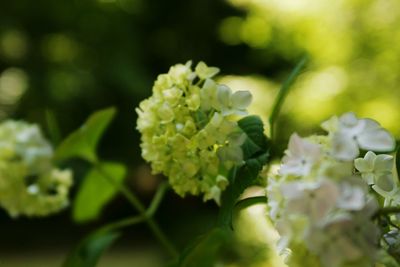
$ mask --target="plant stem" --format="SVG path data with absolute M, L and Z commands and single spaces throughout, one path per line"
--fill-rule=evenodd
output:
M 102 227 L 97 230 L 99 232 L 107 232 L 117 230 L 121 228 L 123 228 L 136 224 L 140 223 L 144 221 L 145 221 L 145 217 L 140 215 L 136 215 L 138 216 L 134 216 L 122 219 L 108 224 Z
M 161 186 L 157 192 L 148 212 L 147 212 L 145 207 L 136 195 L 131 191 L 123 184 L 117 183 L 102 167 L 98 162 L 94 164 L 95 169 L 123 194 L 123 195 L 129 202 L 140 214 L 144 219 L 155 236 L 159 241 L 166 249 L 170 255 L 174 258 L 178 256 L 178 252 L 154 220 L 152 216 L 160 203 L 163 196 L 166 191 L 165 185 Z
M 153 216 L 161 203 L 162 200 L 165 194 L 169 188 L 169 184 L 166 182 L 164 182 L 160 184 L 147 210 L 147 216 L 149 217 L 153 217 Z
M 238 168 L 236 165 L 230 172 L 228 178 L 230 182 L 229 186 L 228 186 L 222 194 L 221 199 L 221 204 L 218 215 L 217 221 L 217 225 L 222 228 L 226 228 L 227 229 L 232 228 L 232 215 L 234 207 L 236 201 L 239 197 L 242 192 L 237 190 L 238 189 L 234 188 L 234 184 L 236 179 Z
M 274 130 L 276 121 L 279 114 L 282 106 L 291 86 L 298 75 L 305 65 L 307 61 L 307 57 L 305 55 L 301 60 L 296 66 L 282 85 L 275 100 L 269 120 L 270 126 L 270 137 L 272 141 L 274 137 Z
M 388 215 L 398 213 L 400 213 L 400 207 L 386 207 L 388 208 L 383 208 L 378 210 L 374 215 L 373 218 L 376 218 L 383 215 Z
M 128 201 L 134 207 L 138 210 L 140 214 L 145 214 L 146 210 L 145 206 L 144 206 L 134 193 L 129 190 L 124 184 L 116 182 L 107 171 L 104 170 L 100 163 L 94 163 L 94 167 L 103 177 L 107 179 L 107 181 L 115 187 Z
M 240 200 L 235 204 L 235 209 L 239 211 L 253 205 L 260 204 L 267 204 L 268 201 L 266 196 L 254 196 L 256 197 L 251 197 Z

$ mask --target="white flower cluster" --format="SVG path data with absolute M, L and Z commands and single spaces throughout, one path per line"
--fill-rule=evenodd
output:
M 49 143 L 44 139 L 38 127 L 21 121 L 14 121 L 8 120 L 0 124 L 0 206 L 7 210 L 10 215 L 14 217 L 21 215 L 32 216 L 44 216 L 56 212 L 65 207 L 68 203 L 68 193 L 72 183 L 72 173 L 68 170 L 60 170 L 54 167 L 52 163 L 53 150 Z
M 395 149 L 395 141 L 389 132 L 381 127 L 377 122 L 370 119 L 359 119 L 352 113 L 347 113 L 339 117 L 334 117 L 322 124 L 323 129 L 328 131 L 328 135 L 319 135 L 302 138 L 295 133 L 291 137 L 277 177 L 269 177 L 267 192 L 270 215 L 281 237 L 277 247 L 284 253 L 288 252 L 288 266 L 321 266 L 325 267 L 372 266 L 379 250 L 380 231 L 378 225 L 372 218 L 378 208 L 398 200 L 399 193 L 392 171 L 394 163 L 391 155 L 381 154 L 377 155 L 373 152 L 389 152 Z M 363 158 L 357 158 L 361 152 L 368 151 Z M 379 199 L 385 200 L 386 204 L 379 204 Z
M 150 163 L 154 173 L 162 173 L 167 176 L 174 190 L 180 195 L 191 194 L 195 195 L 204 194 L 204 200 L 213 199 L 218 203 L 220 199 L 220 194 L 226 187 L 228 183 L 227 175 L 230 168 L 243 163 L 243 154 L 241 146 L 245 140 L 245 136 L 237 124 L 238 116 L 245 115 L 252 98 L 251 94 L 247 91 L 238 91 L 234 93 L 227 86 L 216 83 L 212 78 L 219 72 L 218 68 L 208 66 L 202 62 L 198 63 L 193 72 L 190 61 L 184 65 L 180 64 L 171 67 L 168 73 L 159 75 L 153 87 L 153 93 L 151 97 L 141 102 L 136 110 L 138 114 L 137 128 L 142 135 L 141 139 L 142 157 Z

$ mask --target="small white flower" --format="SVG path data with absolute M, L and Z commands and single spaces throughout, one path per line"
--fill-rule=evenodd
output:
M 252 100 L 252 94 L 248 91 L 237 91 L 233 94 L 230 88 L 224 85 L 219 85 L 218 88 L 217 94 L 220 105 L 222 115 L 227 116 L 234 114 L 237 115 L 246 115 L 247 113 L 246 109 L 250 104 Z
M 220 106 L 217 94 L 218 89 L 218 85 L 217 84 L 214 80 L 210 79 L 206 79 L 200 91 L 201 109 L 205 111 L 208 111 L 212 109 L 212 108 L 220 110 L 219 109 Z
M 300 176 L 309 174 L 314 164 L 320 160 L 321 156 L 321 150 L 320 146 L 309 141 L 301 138 L 295 132 L 290 138 L 288 146 L 288 150 L 284 153 L 287 155 L 283 158 L 281 167 L 280 172 L 283 175 L 296 175 Z
M 363 256 L 363 251 L 355 245 L 346 233 L 346 229 L 351 229 L 353 223 L 350 215 L 342 214 L 332 218 L 322 227 L 311 230 L 309 235 L 305 241 L 308 245 L 311 251 L 319 255 L 324 267 L 340 267 L 344 263 L 350 261 L 355 261 L 359 259 Z
M 323 180 L 318 182 L 293 182 L 282 185 L 281 190 L 282 190 L 282 194 L 287 200 L 287 212 L 290 214 L 303 214 L 308 216 L 312 222 L 317 222 L 323 219 L 336 204 L 339 194 L 338 188 L 334 182 L 327 180 Z
M 373 189 L 379 193 L 383 193 L 385 197 L 387 193 L 395 189 L 395 185 L 393 176 L 392 171 L 394 163 L 394 159 L 393 156 L 384 154 L 376 155 L 373 151 L 368 151 L 364 158 L 359 158 L 354 161 L 355 167 L 360 172 L 362 177 L 369 185 L 373 185 Z
M 358 119 L 353 112 L 343 114 L 339 119 L 333 118 L 322 124 L 322 127 L 330 132 L 332 136 L 332 154 L 337 158 L 341 160 L 352 160 L 359 155 L 359 149 L 370 150 L 379 152 L 392 151 L 395 147 L 395 141 L 392 135 L 375 121 L 371 119 Z
M 340 194 L 337 203 L 337 207 L 341 208 L 345 210 L 360 210 L 365 207 L 366 200 L 366 196 L 367 190 L 361 180 L 361 183 L 357 183 L 358 180 L 352 179 L 341 182 L 339 186 Z
M 274 178 L 270 178 L 269 180 L 268 178 L 268 185 L 266 189 L 266 193 L 268 197 L 268 201 L 269 213 L 271 219 L 275 220 L 278 218 L 279 214 L 282 210 L 283 197 L 280 190 L 281 182 Z

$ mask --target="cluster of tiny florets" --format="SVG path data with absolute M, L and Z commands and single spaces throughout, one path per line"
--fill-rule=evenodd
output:
M 10 215 L 14 217 L 21 215 L 32 216 L 44 216 L 56 212 L 68 205 L 68 195 L 69 189 L 72 184 L 72 173 L 68 170 L 60 170 L 54 167 L 52 162 L 53 150 L 51 146 L 44 138 L 40 130 L 36 125 L 32 125 L 25 122 L 8 120 L 0 124 L 0 206 L 7 210 Z
M 154 173 L 161 173 L 168 177 L 173 189 L 181 196 L 188 194 L 196 195 L 203 194 L 204 200 L 213 199 L 218 203 L 220 199 L 220 195 L 229 183 L 227 177 L 229 171 L 233 166 L 243 164 L 243 153 L 241 149 L 245 136 L 237 124 L 238 117 L 246 114 L 246 109 L 251 101 L 251 94 L 246 91 L 238 91 L 234 93 L 227 86 L 217 83 L 213 78 L 220 70 L 214 67 L 208 67 L 205 63 L 201 62 L 192 70 L 190 61 L 184 65 L 180 64 L 171 67 L 168 73 L 159 75 L 153 87 L 153 95 L 142 102 L 136 110 L 138 114 L 137 128 L 142 134 L 141 139 L 142 157 L 150 163 Z
M 288 253 L 288 266 L 315 266 L 332 267 L 355 266 L 372 266 L 378 254 L 381 234 L 379 225 L 372 219 L 378 208 L 398 202 L 400 194 L 392 172 L 394 164 L 393 156 L 385 154 L 375 154 L 374 152 L 389 152 L 395 149 L 395 141 L 391 134 L 372 119 L 359 119 L 352 113 L 347 113 L 339 117 L 333 117 L 321 125 L 329 134 L 302 138 L 295 134 L 291 136 L 286 154 L 282 161 L 278 175 L 269 178 L 267 193 L 269 204 L 269 213 L 281 237 L 278 246 L 282 253 Z M 360 153 L 365 153 L 365 157 L 359 157 Z

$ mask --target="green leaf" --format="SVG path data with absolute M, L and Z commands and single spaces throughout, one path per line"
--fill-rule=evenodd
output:
M 246 160 L 244 165 L 237 170 L 233 170 L 230 174 L 234 177 L 229 178 L 231 182 L 227 189 L 223 192 L 221 200 L 221 206 L 218 218 L 218 225 L 222 227 L 232 227 L 232 221 L 233 211 L 236 203 L 239 198 L 245 189 L 252 185 L 254 185 L 257 180 L 259 174 L 265 164 L 268 163 L 269 157 L 269 152 L 267 151 L 253 158 Z
M 265 164 L 268 163 L 269 157 L 269 152 L 267 151 L 261 154 L 260 154 L 253 158 L 251 158 L 245 161 L 246 163 L 239 171 L 239 175 L 242 176 L 247 177 L 247 179 L 242 179 L 249 181 L 246 183 L 250 184 L 255 180 Z
M 248 159 L 257 153 L 266 149 L 268 142 L 268 140 L 264 133 L 264 125 L 260 117 L 255 115 L 247 116 L 238 121 L 238 125 L 241 129 L 247 136 L 246 140 L 242 146 L 243 153 L 244 155 L 244 159 Z
M 304 67 L 307 61 L 307 57 L 305 55 L 296 66 L 282 85 L 275 100 L 269 120 L 270 124 L 271 133 L 270 136 L 273 140 L 273 136 L 275 124 L 285 99 L 294 81 Z
M 104 251 L 109 248 L 112 244 L 120 235 L 119 233 L 115 232 L 100 231 L 96 231 L 80 242 L 80 243 L 68 256 L 68 257 L 62 266 L 65 267 L 95 267 Z
M 102 209 L 117 193 L 117 188 L 114 183 L 121 184 L 126 174 L 126 169 L 123 165 L 118 163 L 105 162 L 99 164 L 99 167 L 111 177 L 114 181 L 110 181 L 99 172 L 97 168 L 93 168 L 85 177 L 80 187 L 73 204 L 73 217 L 75 221 L 80 223 L 90 221 L 98 218 Z
M 98 111 L 91 115 L 81 127 L 77 130 L 69 135 L 60 145 L 57 149 L 55 155 L 56 160 L 65 160 L 70 158 L 77 157 L 84 159 L 90 162 L 94 162 L 97 160 L 96 151 L 97 145 L 99 141 L 105 130 L 110 123 L 116 113 L 116 109 L 112 107 Z
M 222 228 L 214 228 L 206 234 L 200 237 L 185 250 L 183 252 L 180 257 L 179 264 L 175 265 L 181 267 L 205 267 L 214 266 L 217 257 L 222 246 L 227 243 L 231 235 L 231 231 Z
M 245 161 L 245 164 L 238 168 L 234 168 L 229 175 L 229 181 L 230 183 L 228 187 L 223 193 L 221 199 L 221 206 L 218 219 L 218 225 L 222 227 L 231 227 L 233 210 L 236 202 L 245 189 L 256 182 L 259 174 L 263 167 L 269 161 L 269 142 L 264 133 L 264 126 L 260 117 L 256 116 L 247 116 L 238 122 L 239 127 L 246 133 L 247 137 L 242 147 Z

